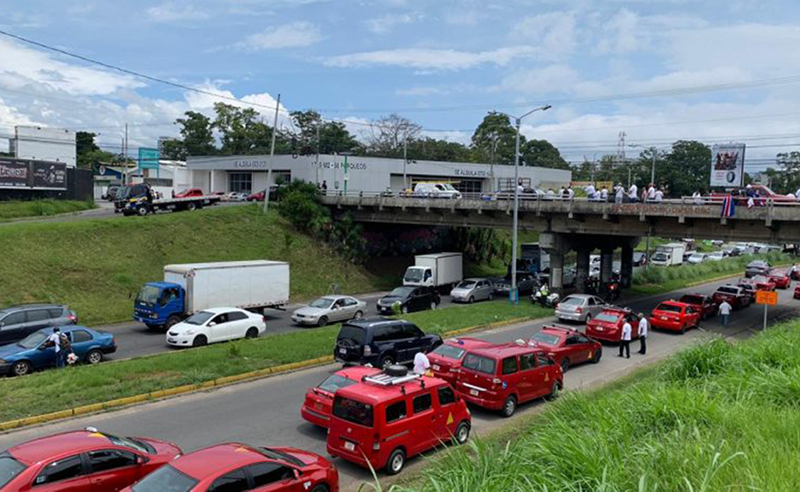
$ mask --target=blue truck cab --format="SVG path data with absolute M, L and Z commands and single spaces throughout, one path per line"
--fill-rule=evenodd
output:
M 134 319 L 145 324 L 150 328 L 168 328 L 184 319 L 186 311 L 186 292 L 182 286 L 172 282 L 151 282 L 143 285 L 134 303 Z

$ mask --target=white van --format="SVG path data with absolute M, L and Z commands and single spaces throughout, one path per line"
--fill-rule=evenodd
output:
M 459 199 L 462 197 L 461 193 L 448 183 L 417 183 L 414 188 L 413 192 L 413 196 L 419 198 L 438 198 Z

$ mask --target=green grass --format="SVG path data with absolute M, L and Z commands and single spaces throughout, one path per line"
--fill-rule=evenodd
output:
M 264 368 L 330 355 L 333 349 L 339 326 L 329 326 L 324 328 L 310 329 L 249 340 L 218 344 L 198 349 L 173 351 L 148 357 L 90 366 L 78 366 L 59 371 L 49 370 L 19 378 L 6 378 L 0 382 L 0 392 L 3 396 L 3 404 L 0 408 L 0 421 L 4 421 L 36 415 L 187 384 L 193 384 Z M 552 312 L 525 302 L 513 307 L 503 300 L 411 314 L 403 317 L 419 325 L 425 332 L 442 334 L 447 331 L 522 317 L 544 317 Z
M 628 384 L 593 392 L 568 394 L 538 415 L 521 417 L 517 433 L 472 440 L 468 446 L 440 455 L 415 483 L 399 490 L 440 491 L 448 490 L 513 491 L 716 491 L 731 490 L 796 491 L 800 482 L 800 344 L 800 321 L 774 327 L 749 341 L 733 345 L 720 338 L 685 350 Z
M 65 303 L 77 311 L 82 322 L 92 325 L 131 319 L 133 301 L 142 283 L 163 279 L 163 268 L 165 264 L 260 259 L 289 261 L 291 266 L 291 296 L 295 301 L 326 293 L 332 283 L 338 284 L 343 292 L 368 292 L 392 287 L 385 280 L 369 274 L 363 268 L 344 262 L 325 245 L 297 232 L 274 214 L 266 218 L 257 206 L 241 206 L 143 217 L 131 217 L 63 223 L 23 223 L 4 226 L 0 232 L 0 250 L 6 260 L 0 270 L 0 298 L 4 304 L 39 301 Z
M 58 200 L 44 199 L 46 200 L 20 201 L 10 201 L 0 202 L 0 222 L 23 218 L 38 217 L 77 212 L 97 208 L 93 201 L 80 201 Z
M 744 274 L 744 270 L 747 264 L 756 259 L 765 259 L 774 265 L 790 262 L 791 258 L 788 254 L 774 252 L 763 255 L 751 255 L 733 258 L 729 258 L 719 261 L 710 261 L 696 265 L 685 264 L 677 266 L 662 267 L 650 266 L 637 272 L 633 278 L 633 287 L 629 292 L 647 295 L 672 291 L 685 287 L 688 282 L 700 282 L 728 275 Z

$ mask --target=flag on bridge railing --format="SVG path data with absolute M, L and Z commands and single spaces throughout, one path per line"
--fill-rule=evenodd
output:
M 723 200 L 722 207 L 722 211 L 721 216 L 726 218 L 734 216 L 735 212 L 735 200 L 731 195 L 727 195 Z

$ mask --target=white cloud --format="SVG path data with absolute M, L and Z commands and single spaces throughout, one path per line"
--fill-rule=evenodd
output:
M 192 20 L 204 20 L 210 17 L 209 13 L 201 10 L 190 4 L 174 2 L 175 1 L 166 1 L 160 5 L 148 8 L 146 12 L 151 19 L 157 22 L 169 23 L 174 22 L 184 22 Z
M 323 36 L 319 28 L 310 22 L 303 21 L 299 21 L 284 25 L 270 27 L 261 32 L 249 36 L 236 46 L 251 50 L 263 50 L 310 46 L 322 40 Z
M 566 88 L 572 87 L 579 82 L 580 79 L 577 71 L 570 67 L 565 65 L 552 65 L 547 67 L 524 70 L 518 71 L 511 74 L 502 81 L 500 89 L 505 89 L 527 94 L 550 94 L 562 92 Z
M 596 52 L 605 54 L 608 53 L 617 55 L 634 51 L 643 48 L 643 41 L 639 31 L 639 16 L 635 13 L 625 8 L 623 8 L 604 24 L 599 35 L 600 38 L 596 46 Z
M 403 14 L 387 14 L 380 17 L 369 19 L 366 22 L 367 27 L 370 32 L 381 35 L 390 33 L 396 26 L 406 24 L 417 22 L 423 18 L 419 13 L 405 13 Z
M 443 49 L 434 49 L 416 48 L 374 51 L 335 56 L 326 60 L 325 65 L 335 67 L 360 67 L 373 65 L 384 66 L 397 66 L 428 70 L 457 70 L 471 68 L 481 65 L 490 64 L 501 66 L 507 65 L 513 59 L 532 56 L 537 51 L 533 48 L 524 46 L 512 46 L 489 51 L 471 52 Z
M 413 87 L 405 89 L 399 89 L 395 91 L 395 94 L 399 96 L 421 96 L 440 95 L 444 95 L 450 92 L 442 88 L 434 87 L 419 87 Z
M 572 53 L 576 45 L 576 22 L 575 15 L 570 12 L 551 12 L 543 14 L 526 17 L 516 23 L 511 33 L 512 39 L 522 39 L 537 46 L 543 55 L 551 59 L 559 58 Z

